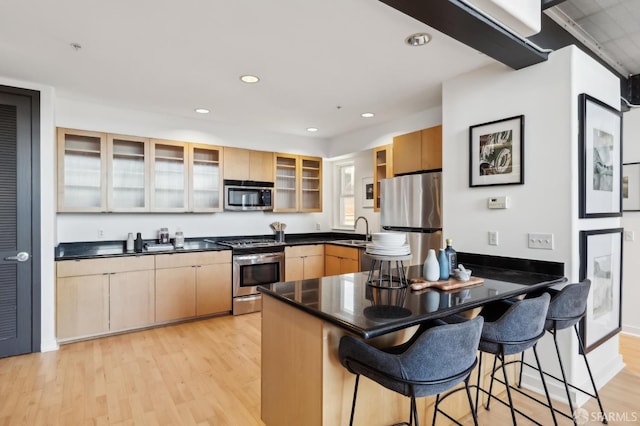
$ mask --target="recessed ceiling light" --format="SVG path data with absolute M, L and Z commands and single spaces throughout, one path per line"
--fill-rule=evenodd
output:
M 431 35 L 427 33 L 416 33 L 409 36 L 405 39 L 405 43 L 411 46 L 422 46 L 428 44 L 431 40 Z
M 309 132 L 317 132 L 318 130 L 319 129 L 314 127 L 310 127 L 306 129 Z
M 242 81 L 246 83 L 256 83 L 260 81 L 259 77 L 252 75 L 243 75 L 240 77 L 241 81 Z
M 197 108 L 194 110 L 196 113 L 203 114 L 207 114 L 211 111 L 209 109 L 203 108 Z
M 375 114 L 371 112 L 366 112 L 361 114 L 361 116 L 364 118 L 371 118 L 375 116 Z

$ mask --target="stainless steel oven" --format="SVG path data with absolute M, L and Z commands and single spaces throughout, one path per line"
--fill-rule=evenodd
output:
M 263 284 L 270 284 L 283 281 L 284 277 L 284 245 L 271 240 L 249 240 L 247 241 L 236 241 L 220 242 L 233 247 L 232 263 L 233 311 L 234 315 L 256 312 L 261 310 L 261 296 L 256 287 Z

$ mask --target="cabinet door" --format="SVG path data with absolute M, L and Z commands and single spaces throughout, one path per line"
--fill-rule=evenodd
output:
M 324 256 L 308 256 L 303 258 L 304 264 L 304 270 L 303 279 L 308 279 L 319 278 L 324 276 L 324 271 L 325 267 Z
M 169 141 L 151 140 L 151 156 L 152 160 L 151 175 L 151 211 L 162 212 L 183 212 L 187 211 L 188 201 L 188 190 L 187 147 L 184 143 Z
M 107 199 L 108 210 L 118 212 L 143 212 L 149 210 L 149 179 L 150 169 L 149 154 L 150 146 L 149 139 L 137 137 L 107 134 L 107 150 L 108 154 L 107 163 L 108 176 Z
M 401 174 L 413 172 L 421 170 L 421 132 L 419 131 L 393 137 L 393 169 L 395 174 Z
M 249 179 L 255 181 L 274 182 L 273 157 L 273 152 L 259 151 L 252 150 L 250 151 L 249 166 Z
M 155 292 L 154 277 L 155 275 L 153 270 L 141 271 L 117 273 L 110 275 L 110 301 L 109 305 L 110 319 L 110 331 L 116 331 L 152 324 L 155 319 Z
M 438 126 L 432 127 L 421 131 L 421 170 L 442 169 L 442 125 Z
M 57 130 L 58 150 L 58 212 L 107 212 L 107 156 L 106 137 L 105 133 L 60 128 Z
M 224 147 L 223 149 L 224 163 L 223 161 L 224 171 L 223 173 L 224 179 L 241 180 L 245 180 L 249 179 L 250 151 L 245 149 L 230 147 Z
M 57 338 L 61 339 L 92 335 L 107 332 L 109 328 L 109 274 L 97 275 L 58 278 L 56 286 L 56 314 Z
M 374 174 L 374 211 L 380 211 L 380 180 L 393 177 L 393 169 L 392 164 L 393 160 L 392 155 L 392 144 L 374 149 L 373 153 L 374 157 L 374 166 L 373 170 Z
M 360 270 L 360 262 L 357 260 L 352 259 L 348 258 L 342 258 L 340 264 L 340 274 L 344 274 L 348 273 L 359 272 Z
M 231 311 L 232 307 L 231 273 L 232 268 L 231 263 L 224 263 L 220 264 L 205 265 L 196 267 L 196 316 L 204 315 Z
M 304 261 L 302 257 L 287 257 L 285 260 L 285 281 L 295 281 L 304 279 Z
M 301 165 L 300 170 L 300 181 L 299 185 L 300 189 L 300 211 L 305 212 L 322 212 L 322 159 L 318 157 L 300 157 L 300 158 Z
M 274 154 L 275 178 L 274 193 L 275 191 L 274 204 L 274 212 L 296 212 L 299 208 L 299 184 L 298 180 L 299 170 L 299 161 L 297 155 L 283 154 Z
M 325 255 L 325 276 L 330 276 L 337 275 L 341 274 L 341 258 L 335 256 L 329 255 Z
M 199 212 L 217 212 L 222 211 L 222 165 L 221 161 L 222 153 L 222 148 L 213 146 L 189 144 L 189 164 L 190 168 L 189 191 L 189 207 L 190 211 Z
M 158 270 L 156 274 L 156 295 L 155 299 L 156 315 L 156 322 L 162 322 L 191 317 L 195 316 L 196 308 L 196 267 L 182 267 L 176 268 Z

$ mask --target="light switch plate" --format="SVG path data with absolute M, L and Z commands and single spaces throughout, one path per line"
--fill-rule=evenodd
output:
M 488 244 L 491 245 L 497 246 L 499 243 L 498 235 L 498 231 L 489 231 L 488 234 Z
M 624 241 L 632 242 L 635 238 L 634 231 L 629 230 L 625 230 L 624 233 Z
M 553 250 L 553 234 L 547 233 L 528 233 L 528 247 L 532 249 L 544 249 Z

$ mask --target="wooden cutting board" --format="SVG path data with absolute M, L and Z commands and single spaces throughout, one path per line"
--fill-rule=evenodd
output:
M 414 278 L 410 280 L 410 286 L 412 290 L 421 290 L 427 288 L 435 288 L 443 291 L 456 289 L 473 285 L 479 284 L 484 282 L 484 279 L 482 278 L 471 276 L 468 281 L 460 281 L 454 278 L 432 282 L 428 281 L 422 277 L 418 278 Z

